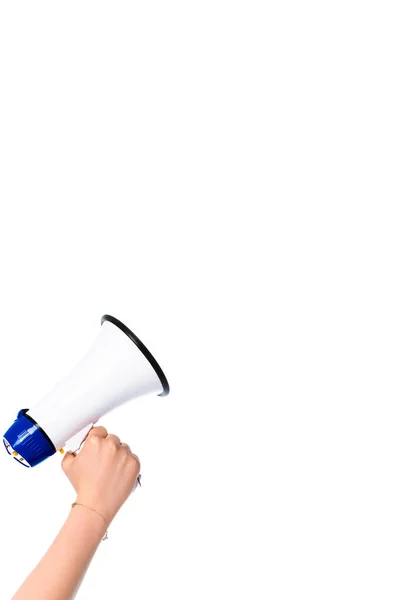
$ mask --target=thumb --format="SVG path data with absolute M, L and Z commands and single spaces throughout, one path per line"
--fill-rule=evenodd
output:
M 69 451 L 65 454 L 61 464 L 63 470 L 66 475 L 69 471 L 76 457 L 76 456 L 73 452 Z

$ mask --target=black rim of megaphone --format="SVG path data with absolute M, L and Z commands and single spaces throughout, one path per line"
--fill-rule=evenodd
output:
M 163 371 L 158 363 L 154 357 L 151 353 L 143 343 L 129 328 L 116 318 L 110 315 L 106 314 L 101 317 L 101 325 L 106 321 L 111 322 L 124 332 L 135 344 L 140 350 L 150 363 L 154 369 L 161 382 L 163 389 L 162 393 L 158 394 L 160 396 L 168 396 L 170 389 L 168 381 Z

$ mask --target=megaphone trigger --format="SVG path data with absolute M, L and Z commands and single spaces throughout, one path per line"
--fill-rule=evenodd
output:
M 137 488 L 142 486 L 141 481 L 141 475 L 139 472 L 139 475 L 138 475 L 135 483 L 131 493 L 133 493 Z

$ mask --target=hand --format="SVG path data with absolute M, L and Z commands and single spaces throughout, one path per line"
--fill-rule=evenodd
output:
M 138 457 L 132 453 L 128 445 L 121 442 L 119 437 L 108 433 L 106 429 L 100 426 L 92 428 L 78 456 L 68 451 L 62 462 L 62 468 L 73 486 L 77 494 L 77 501 L 97 511 L 104 516 L 109 524 L 111 522 L 134 488 L 140 469 L 140 463 Z

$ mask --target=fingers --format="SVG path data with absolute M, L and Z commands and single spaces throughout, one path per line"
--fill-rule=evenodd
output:
M 118 446 L 121 446 L 121 442 L 120 438 L 116 435 L 112 434 L 108 434 L 107 436 L 107 440 L 109 440 L 113 442 Z
M 106 438 L 108 434 L 108 433 L 105 427 L 101 426 L 96 426 L 98 427 L 93 427 L 90 431 L 88 437 L 88 439 L 96 436 L 102 438 Z
M 141 466 L 139 457 L 131 451 L 130 447 L 127 443 L 123 442 L 120 447 L 126 449 L 128 452 L 132 457 L 137 464 L 138 468 L 138 471 L 140 471 Z
M 120 448 L 123 448 L 132 454 L 130 447 L 126 442 L 122 443 L 120 438 L 117 435 L 109 433 L 105 427 L 101 426 L 97 426 L 92 428 L 87 437 L 88 440 L 95 438 L 100 439 L 108 440 Z M 136 459 L 139 464 L 139 459 L 134 455 L 133 455 Z
M 65 473 L 67 473 L 70 467 L 74 461 L 76 457 L 76 455 L 75 454 L 71 452 L 67 452 L 64 457 L 62 461 L 62 468 Z
M 121 444 L 121 448 L 123 448 L 127 450 L 132 456 L 135 459 L 139 466 L 140 468 L 140 461 L 137 455 L 133 453 L 130 447 L 127 443 L 123 442 Z
M 140 472 L 141 468 L 141 465 L 140 460 L 138 456 L 136 454 L 132 453 L 132 457 L 133 457 L 135 463 L 136 461 L 137 465 L 138 472 Z

